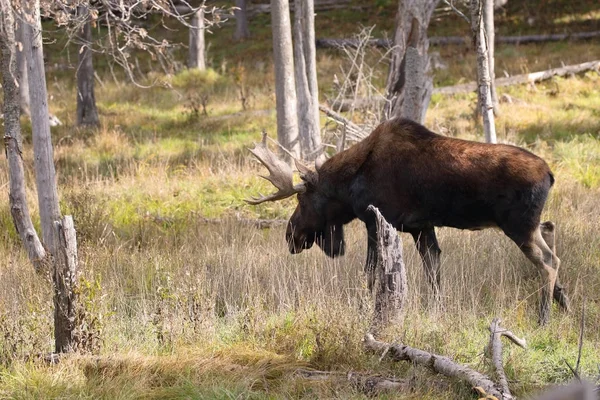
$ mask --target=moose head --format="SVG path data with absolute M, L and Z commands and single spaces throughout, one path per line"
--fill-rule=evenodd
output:
M 329 257 L 335 257 L 344 254 L 345 248 L 343 224 L 339 219 L 339 213 L 340 205 L 329 199 L 327 193 L 329 188 L 319 178 L 319 172 L 324 160 L 316 161 L 314 170 L 308 167 L 296 159 L 295 164 L 302 182 L 298 184 L 293 184 L 293 170 L 287 163 L 276 156 L 267 146 L 267 135 L 264 131 L 261 143 L 256 143 L 254 148 L 248 150 L 270 171 L 268 176 L 260 176 L 273 184 L 278 190 L 272 194 L 246 200 L 249 204 L 257 205 L 264 202 L 280 200 L 297 194 L 298 204 L 287 225 L 286 238 L 291 254 L 296 254 L 312 247 L 315 242 Z

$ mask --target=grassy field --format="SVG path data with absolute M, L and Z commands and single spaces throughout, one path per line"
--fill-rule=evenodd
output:
M 168 76 L 153 66 L 147 79 L 170 84 L 146 89 L 113 80 L 103 60 L 98 62 L 102 83 L 95 89 L 103 125 L 97 131 L 75 128 L 74 66 L 67 62 L 77 51 L 54 42 L 48 55 L 48 80 L 51 109 L 65 124 L 52 130 L 63 213 L 74 215 L 79 239 L 81 318 L 79 334 L 89 351 L 67 356 L 57 365 L 46 365 L 38 356 L 52 350 L 52 289 L 46 277 L 34 274 L 15 232 L 8 208 L 7 160 L 0 160 L 0 224 L 0 368 L 0 398 L 35 399 L 184 399 L 367 398 L 366 394 L 342 378 L 350 371 L 404 379 L 407 390 L 379 395 L 383 398 L 411 399 L 476 398 L 469 387 L 405 363 L 392 363 L 364 352 L 360 342 L 370 323 L 373 305 L 362 269 L 367 250 L 363 225 L 353 222 L 347 231 L 348 255 L 332 261 L 316 249 L 291 256 L 284 241 L 284 225 L 263 231 L 240 223 L 240 218 L 288 219 L 295 205 L 294 199 L 251 207 L 242 199 L 270 189 L 246 150 L 265 128 L 275 136 L 274 92 L 268 16 L 260 16 L 251 22 L 253 41 L 233 44 L 231 23 L 213 31 L 209 53 L 213 70 L 202 74 L 183 72 Z M 492 372 L 483 354 L 492 317 L 501 317 L 504 325 L 529 341 L 528 351 L 506 345 L 504 360 L 513 393 L 525 399 L 548 385 L 567 382 L 573 377 L 564 360 L 573 364 L 577 357 L 580 319 L 584 302 L 586 319 L 582 359 L 582 375 L 595 378 L 600 360 L 600 78 L 594 71 L 578 76 L 554 79 L 537 85 L 502 88 L 498 91 L 511 97 L 496 122 L 499 140 L 523 146 L 548 160 L 557 178 L 543 217 L 557 223 L 558 256 L 563 260 L 560 275 L 572 298 L 573 312 L 567 315 L 554 308 L 550 325 L 542 328 L 535 323 L 539 282 L 537 273 L 516 247 L 498 231 L 465 232 L 441 228 L 443 309 L 435 312 L 426 306 L 428 289 L 418 256 L 409 237 L 402 235 L 409 278 L 409 301 L 405 322 L 382 333 L 382 340 L 397 341 L 445 355 L 483 372 Z M 555 0 L 525 2 L 520 10 L 516 1 L 497 18 L 500 35 L 598 29 L 599 10 L 593 1 L 562 2 Z M 497 75 L 529 72 L 598 58 L 600 46 L 597 41 L 497 47 Z M 482 141 L 481 127 L 474 118 L 476 95 L 433 96 L 425 124 L 438 133 Z M 395 2 L 378 1 L 363 12 L 348 10 L 318 14 L 317 37 L 357 35 L 359 25 L 376 25 L 373 35 L 391 34 Z M 449 68 L 435 72 L 437 86 L 471 81 L 474 74 L 474 54 L 464 46 L 435 48 Z M 318 51 L 319 82 L 323 102 L 335 96 L 334 73 L 341 79 L 350 62 L 335 50 Z M 449 15 L 436 15 L 430 35 L 466 34 L 461 20 Z M 31 208 L 37 223 L 29 122 L 24 120 L 26 169 Z M 380 89 L 387 73 L 379 51 L 368 52 L 365 62 L 372 68 L 374 85 Z M 300 368 L 341 372 L 341 378 L 313 382 L 296 373 Z M 323 118 L 325 141 L 335 142 L 336 129 Z M 250 100 L 244 109 L 238 92 L 242 86 Z M 199 107 L 199 96 L 208 96 L 206 116 Z M 164 33 L 184 37 L 185 31 Z

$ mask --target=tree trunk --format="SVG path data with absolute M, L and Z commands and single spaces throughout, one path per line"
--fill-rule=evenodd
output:
M 55 293 L 54 297 L 55 315 L 54 321 L 56 350 L 57 353 L 75 350 L 74 348 L 76 341 L 73 335 L 75 329 L 76 307 L 77 265 L 78 264 L 77 251 L 76 233 L 72 217 L 66 216 L 58 221 L 54 221 L 54 233 L 58 241 L 58 252 L 55 256 L 55 266 L 53 279 Z
M 234 11 L 236 22 L 236 30 L 233 38 L 237 41 L 248 39 L 250 35 L 248 23 L 247 4 L 247 0 L 236 0 L 236 9 Z
M 86 5 L 76 7 L 79 18 L 84 19 L 84 23 L 78 39 L 82 42 L 82 46 L 79 52 L 79 63 L 76 75 L 77 79 L 77 125 L 95 126 L 99 125 L 99 120 L 94 91 L 94 71 L 92 53 L 90 49 L 92 41 L 92 35 L 91 24 L 89 20 L 89 11 Z
M 375 299 L 375 312 L 371 331 L 377 331 L 388 326 L 393 323 L 398 323 L 403 315 L 407 296 L 407 279 L 402 250 L 402 244 L 396 229 L 388 223 L 377 208 L 371 205 L 367 209 L 374 213 L 377 229 L 377 253 L 375 269 L 375 276 L 377 281 Z
M 315 160 L 321 154 L 320 122 L 316 65 L 316 51 L 314 35 L 314 0 L 296 0 L 295 4 L 294 43 L 294 60 L 298 108 L 298 119 L 300 144 L 303 160 Z
M 490 86 L 494 115 L 499 115 L 499 103 L 496 90 L 495 77 L 495 36 L 494 13 L 494 0 L 482 0 L 485 1 L 484 8 L 484 23 L 488 49 L 488 59 L 490 79 Z
M 55 294 L 73 297 L 71 293 L 63 293 L 64 287 L 72 288 L 74 283 L 66 287 L 63 281 L 70 278 L 63 276 L 63 271 L 70 269 L 62 263 L 67 257 L 62 255 L 68 250 L 61 246 L 63 242 L 54 224 L 61 221 L 51 138 L 49 119 L 48 101 L 43 56 L 42 37 L 39 0 L 25 3 L 23 18 L 26 22 L 24 40 L 24 51 L 27 58 L 29 86 L 32 113 L 31 118 L 33 135 L 34 161 L 43 244 L 53 258 Z M 60 307 L 55 308 L 55 346 L 56 352 L 67 352 L 73 348 L 73 316 L 71 312 L 76 307 L 72 304 L 68 308 Z M 61 299 L 55 297 L 55 304 L 63 303 Z
M 296 88 L 294 76 L 294 68 L 289 5 L 288 0 L 271 0 L 271 10 L 275 77 L 277 121 L 277 136 L 280 144 L 295 157 L 300 156 L 300 147 L 298 139 L 298 130 Z M 291 163 L 289 155 L 283 154 L 284 158 Z
M 194 15 L 191 22 L 191 26 L 189 30 L 189 54 L 188 67 L 191 69 L 196 68 L 194 69 L 204 70 L 206 69 L 205 58 L 205 39 L 204 8 L 200 7 Z
M 18 20 L 16 33 L 17 47 L 16 57 L 18 78 L 20 98 L 20 104 L 21 114 L 28 116 L 30 116 L 30 104 L 26 59 L 22 50 L 23 42 L 23 22 Z
M 427 30 L 433 11 L 440 0 L 399 0 L 396 18 L 396 26 L 389 73 L 387 81 L 386 96 L 388 101 L 384 108 L 384 118 L 402 117 L 403 104 L 406 99 L 406 84 L 409 80 L 406 75 L 406 53 L 410 42 L 422 58 L 422 65 L 419 71 L 420 78 L 416 78 L 421 82 L 419 90 L 421 117 L 421 123 L 427 108 L 433 87 L 432 78 L 430 73 L 431 69 L 427 52 L 429 45 Z
M 16 44 L 15 31 L 15 19 L 8 0 L 1 0 L 3 32 L 0 36 L 0 45 L 2 54 L 1 67 L 3 82 L 4 102 L 3 106 L 4 118 L 4 141 L 9 170 L 9 200 L 11 213 L 15 227 L 23 243 L 29 259 L 37 271 L 41 271 L 45 263 L 49 261 L 46 257 L 46 252 L 40 241 L 31 219 L 27 204 L 23 163 L 21 154 L 22 142 L 20 124 L 20 91 L 17 85 L 17 53 L 21 52 Z
M 470 6 L 471 16 L 471 25 L 473 40 L 477 54 L 478 90 L 478 102 L 483 118 L 483 122 L 485 138 L 487 143 L 496 143 L 496 135 L 494 121 L 493 107 L 490 88 L 490 78 L 488 57 L 487 53 L 488 49 L 486 44 L 482 8 L 484 0 L 471 0 Z

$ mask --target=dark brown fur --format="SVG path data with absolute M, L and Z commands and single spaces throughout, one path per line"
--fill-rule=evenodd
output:
M 336 256 L 344 253 L 343 225 L 356 218 L 364 221 L 369 232 L 369 251 L 367 269 L 369 273 L 375 262 L 375 222 L 366 207 L 373 204 L 395 228 L 412 234 L 422 256 L 428 275 L 435 289 L 439 286 L 439 249 L 433 228 L 442 226 L 474 230 L 497 226 L 529 256 L 524 248 L 530 245 L 534 233 L 539 227 L 541 213 L 554 179 L 546 162 L 528 151 L 511 145 L 479 143 L 441 136 L 414 122 L 403 119 L 392 119 L 380 125 L 363 141 L 329 159 L 316 173 L 304 174 L 303 178 L 307 183 L 307 191 L 298 195 L 299 204 L 289 222 L 287 236 L 291 252 L 295 253 L 311 247 L 315 240 L 329 256 Z M 370 285 L 375 277 L 370 274 Z

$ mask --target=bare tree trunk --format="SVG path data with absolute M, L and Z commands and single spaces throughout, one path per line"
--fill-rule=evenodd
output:
M 494 115 L 499 115 L 499 103 L 496 90 L 495 77 L 495 36 L 494 13 L 494 0 L 482 0 L 485 1 L 484 8 L 484 23 L 488 49 L 488 58 L 490 78 L 490 86 Z
M 30 116 L 30 104 L 26 59 L 22 50 L 23 36 L 23 21 L 17 21 L 16 39 L 17 43 L 21 43 L 21 46 L 17 45 L 16 59 L 17 63 L 17 70 L 20 98 L 20 107 L 22 115 Z
M 433 88 L 432 78 L 430 73 L 431 69 L 427 52 L 429 45 L 427 30 L 433 11 L 440 0 L 399 0 L 396 18 L 396 28 L 394 38 L 394 46 L 392 50 L 392 58 L 387 82 L 386 97 L 388 101 L 384 108 L 384 118 L 402 117 L 403 104 L 406 98 L 406 85 L 409 80 L 406 75 L 406 54 L 409 43 L 413 43 L 414 47 L 422 59 L 422 64 L 419 71 L 420 78 L 417 78 L 419 84 L 420 110 L 421 118 L 418 122 L 422 122 L 430 99 Z M 410 82 L 415 78 L 411 77 Z
M 298 128 L 297 111 L 296 86 L 294 76 L 294 67 L 292 43 L 289 4 L 288 0 L 271 0 L 271 10 L 275 77 L 277 121 L 277 135 L 279 143 L 295 157 L 300 156 L 300 147 L 298 139 Z M 287 161 L 291 162 L 290 158 L 287 154 L 283 155 Z
M 91 24 L 89 20 L 89 11 L 86 5 L 77 6 L 78 17 L 85 21 L 78 39 L 82 42 L 82 46 L 79 52 L 79 63 L 76 75 L 77 79 L 77 125 L 95 126 L 99 125 L 99 120 L 94 91 L 94 71 L 92 53 L 89 47 L 92 41 L 92 35 Z
M 20 124 L 20 96 L 17 84 L 17 55 L 20 51 L 17 47 L 15 35 L 15 20 L 9 0 L 1 0 L 1 19 L 3 26 L 3 31 L 0 35 L 0 43 L 2 55 L 1 62 L 1 69 L 3 81 L 4 102 L 3 106 L 4 118 L 4 141 L 9 170 L 9 200 L 12 218 L 30 260 L 37 271 L 41 271 L 44 264 L 48 262 L 45 250 L 40 241 L 31 219 L 27 204 L 23 163 L 21 154 L 22 142 Z
M 317 76 L 316 67 L 316 51 L 314 35 L 314 0 L 296 0 L 295 4 L 294 43 L 294 60 L 298 108 L 298 118 L 300 145 L 303 159 L 310 160 L 316 159 L 322 151 L 321 146 Z
M 367 209 L 374 213 L 377 229 L 377 265 L 374 265 L 377 283 L 375 298 L 375 311 L 372 326 L 372 331 L 377 331 L 393 323 L 399 322 L 403 314 L 407 296 L 407 278 L 403 258 L 401 240 L 395 228 L 388 223 L 377 208 L 371 205 Z
M 204 8 L 200 7 L 193 16 L 191 23 L 191 27 L 189 30 L 189 54 L 188 67 L 202 70 L 206 70 L 205 55 L 205 39 Z
M 247 4 L 248 0 L 236 0 L 236 10 L 234 10 L 234 13 L 236 21 L 236 30 L 234 35 L 234 39 L 238 41 L 248 39 L 250 36 L 248 21 Z
M 23 18 L 26 22 L 23 46 L 27 59 L 30 96 L 32 113 L 31 118 L 33 135 L 34 161 L 43 244 L 53 257 L 55 294 L 63 296 L 62 298 L 55 298 L 55 304 L 62 304 L 55 308 L 55 346 L 56 352 L 67 352 L 73 348 L 73 342 L 74 304 L 63 305 L 64 295 L 73 298 L 72 293 L 58 293 L 66 287 L 73 288 L 74 282 L 67 286 L 63 283 L 71 278 L 64 276 L 64 271 L 69 269 L 63 263 L 66 258 L 62 255 L 68 250 L 61 246 L 63 242 L 54 224 L 61 221 L 51 138 L 49 119 L 48 101 L 43 56 L 42 37 L 39 0 L 25 3 Z
M 77 266 L 78 262 L 77 251 L 76 233 L 72 217 L 66 216 L 60 220 L 54 221 L 54 233 L 58 241 L 58 251 L 55 255 L 54 284 L 55 295 L 54 296 L 55 316 L 54 320 L 56 352 L 59 353 L 75 350 L 76 340 L 74 336 L 76 313 L 76 302 Z
M 488 57 L 482 11 L 482 0 L 471 0 L 470 6 L 471 16 L 471 25 L 473 40 L 477 54 L 478 88 L 478 103 L 481 108 L 481 113 L 483 117 L 483 123 L 485 138 L 487 143 L 496 143 L 496 136 L 492 101 L 490 87 L 490 78 Z

